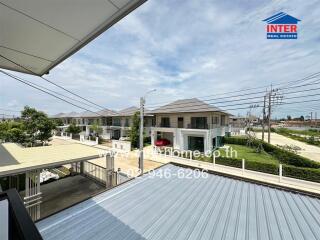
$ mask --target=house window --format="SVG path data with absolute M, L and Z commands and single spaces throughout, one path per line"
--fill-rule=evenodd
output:
M 170 127 L 170 118 L 168 117 L 162 117 L 161 120 L 161 127 Z
M 207 129 L 208 127 L 207 121 L 207 117 L 191 117 L 191 128 L 196 129 Z
M 226 125 L 226 116 L 225 115 L 221 115 L 221 125 L 224 126 Z
M 107 126 L 111 126 L 112 124 L 112 118 L 111 117 L 107 117 L 106 122 Z
M 214 125 L 218 125 L 219 123 L 219 117 L 217 116 L 213 116 L 212 119 L 212 124 Z
M 125 121 L 125 126 L 128 127 L 129 127 L 129 118 L 126 118 Z
M 114 118 L 113 122 L 113 126 L 120 126 L 120 118 Z
M 178 128 L 183 128 L 184 126 L 184 122 L 183 119 L 184 121 L 183 117 L 178 117 Z

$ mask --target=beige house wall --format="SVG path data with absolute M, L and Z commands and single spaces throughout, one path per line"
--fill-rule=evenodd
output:
M 178 128 L 178 119 L 179 117 L 183 117 L 183 128 L 188 128 L 188 127 L 191 123 L 191 117 L 205 117 L 207 118 L 207 122 L 210 128 L 212 128 L 222 126 L 221 124 L 221 115 L 225 116 L 225 123 L 223 126 L 227 126 L 229 122 L 229 116 L 226 114 L 218 112 L 203 112 L 199 113 L 173 113 L 159 114 L 155 114 L 156 118 L 156 126 L 159 127 L 161 126 L 161 118 L 164 117 L 169 117 L 170 121 L 170 128 Z M 216 116 L 218 121 L 216 125 L 213 120 L 214 116 L 215 118 Z

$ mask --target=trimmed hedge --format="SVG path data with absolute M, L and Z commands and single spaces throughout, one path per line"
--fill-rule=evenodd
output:
M 234 167 L 238 168 L 242 168 L 242 160 L 240 159 L 232 158 L 222 157 L 218 157 L 220 158 L 216 158 L 216 164 L 218 164 Z
M 255 171 L 272 174 L 277 175 L 279 174 L 279 166 L 273 163 L 265 163 L 254 161 L 246 161 L 245 164 L 245 169 Z
M 304 168 L 287 165 L 283 164 L 283 176 L 295 178 L 309 181 L 318 182 L 320 183 L 320 169 Z M 279 167 L 277 164 L 271 163 L 263 163 L 256 161 L 249 160 L 245 160 L 245 169 L 248 170 L 256 171 L 266 173 L 277 175 L 279 175 Z M 224 165 L 232 167 L 241 168 L 242 166 L 242 160 L 233 158 L 220 157 L 216 159 L 216 163 L 222 165 Z
M 305 168 L 297 167 L 293 166 L 283 165 L 283 176 L 289 177 L 296 178 L 309 181 L 318 182 L 320 183 L 320 169 Z
M 261 172 L 278 175 L 279 173 L 279 166 L 273 163 L 262 163 L 258 161 L 250 160 L 245 160 L 245 169 L 248 170 L 256 171 Z M 230 158 L 224 157 L 220 157 L 216 159 L 216 163 L 222 165 L 224 165 L 238 168 L 242 168 L 242 159 Z
M 281 163 L 298 167 L 311 168 L 315 168 L 320 169 L 320 163 L 319 163 L 298 155 L 294 153 L 287 151 L 273 145 L 263 142 L 260 140 L 255 140 L 252 142 L 253 146 L 258 146 L 258 144 L 262 144 L 264 151 L 265 151 L 279 160 Z M 247 139 L 245 138 L 233 137 L 225 137 L 223 140 L 224 143 L 231 144 L 243 145 L 247 145 Z

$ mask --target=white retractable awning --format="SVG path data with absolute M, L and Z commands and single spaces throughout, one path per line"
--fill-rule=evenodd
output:
M 74 53 L 147 0 L 0 0 L 0 68 L 23 72 L 36 75 L 42 75 L 48 73 L 51 69 Z

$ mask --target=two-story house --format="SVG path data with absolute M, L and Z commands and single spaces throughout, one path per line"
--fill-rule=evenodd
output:
M 178 100 L 151 111 L 155 116 L 156 122 L 156 126 L 151 128 L 151 139 L 152 145 L 155 145 L 157 140 L 162 139 L 169 140 L 171 148 L 182 150 L 198 150 L 202 152 L 208 151 L 220 146 L 222 138 L 229 129 L 228 125 L 230 114 L 216 107 L 195 98 Z
M 122 137 L 129 137 L 130 132 L 132 124 L 132 118 L 134 114 L 138 112 L 139 115 L 140 113 L 140 109 L 134 106 L 127 108 L 120 110 L 116 116 L 113 116 L 113 123 L 111 127 L 109 128 L 113 130 L 113 135 L 112 135 L 114 139 L 118 139 Z M 153 115 L 148 113 L 148 111 L 146 111 L 144 115 L 144 136 L 149 137 L 151 133 L 151 128 L 154 124 L 153 117 Z
M 131 129 L 132 123 L 132 116 L 137 112 L 139 112 L 139 108 L 135 107 L 130 107 L 117 112 L 112 110 L 106 109 L 95 113 L 93 112 L 87 111 L 79 113 L 74 112 L 68 113 L 60 113 L 50 117 L 52 118 L 61 119 L 64 125 L 58 127 L 63 133 L 69 125 L 73 123 L 80 127 L 82 131 L 81 134 L 87 136 L 93 133 L 91 127 L 94 123 L 95 124 L 99 125 L 102 129 L 101 137 L 107 139 L 118 139 L 128 137 Z M 151 131 L 151 127 L 154 125 L 153 116 L 147 113 L 146 113 L 144 117 L 144 127 L 145 136 L 149 138 Z

